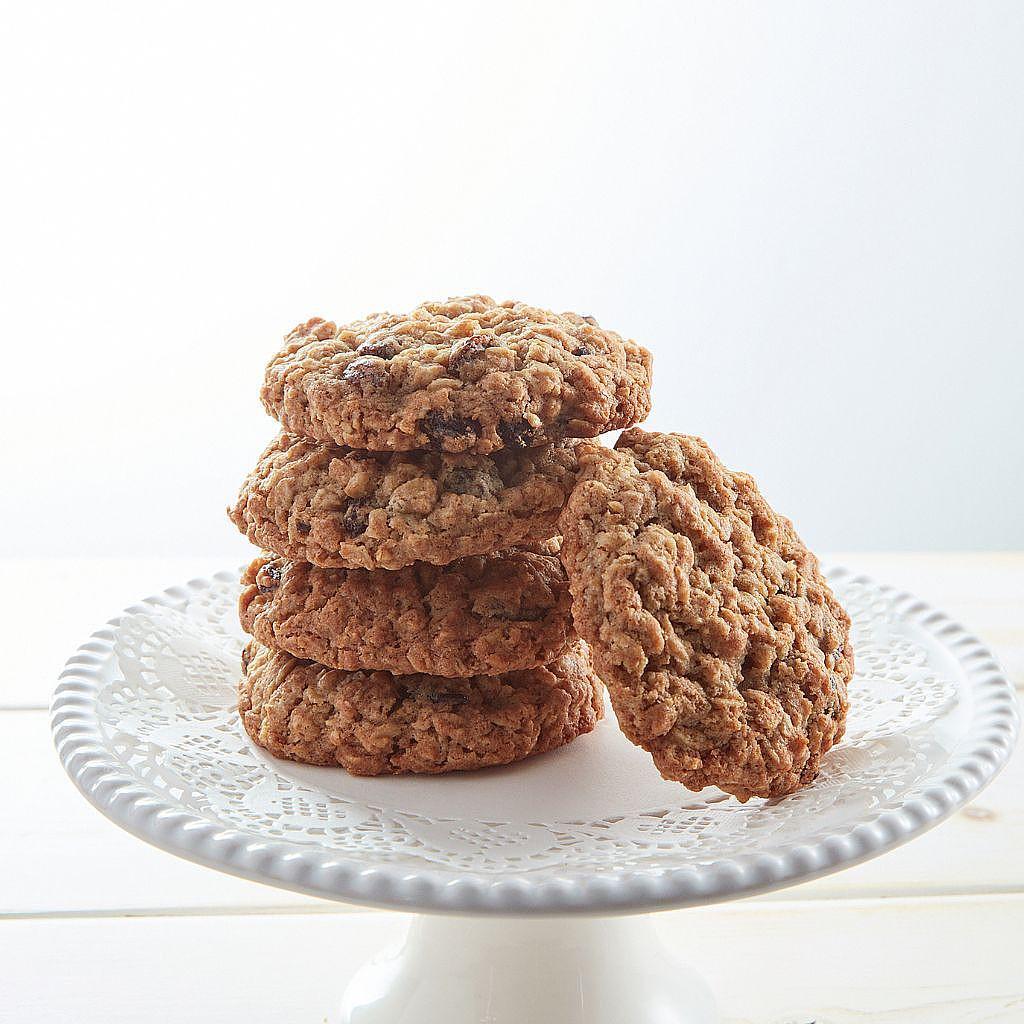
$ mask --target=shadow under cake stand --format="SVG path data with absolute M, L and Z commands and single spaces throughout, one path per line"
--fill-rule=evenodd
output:
M 717 1019 L 711 992 L 660 940 L 647 912 L 713 903 L 783 888 L 878 856 L 930 828 L 978 793 L 1008 760 L 1019 727 L 1013 690 L 989 650 L 960 625 L 921 600 L 837 567 L 828 576 L 852 617 L 857 664 L 846 740 L 828 756 L 817 782 L 790 798 L 742 804 L 713 789 L 696 795 L 660 778 L 648 756 L 621 736 L 610 713 L 595 732 L 562 749 L 508 768 L 441 777 L 360 778 L 271 758 L 248 741 L 234 709 L 242 641 L 236 610 L 238 572 L 226 572 L 175 587 L 129 608 L 78 649 L 60 676 L 51 711 L 55 743 L 66 771 L 87 799 L 118 825 L 162 849 L 224 872 L 318 897 L 417 913 L 402 947 L 374 958 L 353 977 L 332 1020 L 349 1024 L 709 1024 Z

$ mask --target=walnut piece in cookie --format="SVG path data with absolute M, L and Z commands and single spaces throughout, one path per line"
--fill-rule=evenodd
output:
M 268 366 L 261 395 L 264 406 L 288 431 L 354 448 L 385 451 L 432 450 L 481 454 L 534 447 L 571 437 L 590 437 L 642 421 L 650 408 L 651 356 L 641 345 L 600 328 L 593 318 L 544 310 L 516 302 L 497 303 L 489 297 L 476 295 L 423 304 L 406 314 L 379 313 L 343 326 L 316 317 L 294 328 Z
M 577 441 L 570 440 L 540 448 L 497 452 L 489 456 L 454 455 L 436 452 L 376 453 L 352 450 L 286 433 L 275 437 L 243 484 L 238 499 L 228 513 L 233 522 L 255 544 L 278 555 L 326 567 L 399 569 L 420 560 L 442 565 L 464 556 L 489 553 L 557 536 L 557 518 L 575 481 Z
M 558 556 L 517 549 L 489 556 L 470 556 L 441 567 L 421 562 L 399 570 L 329 569 L 267 555 L 255 560 L 243 574 L 239 608 L 242 627 L 263 644 L 327 666 L 347 670 L 378 669 L 400 674 L 422 672 L 451 678 L 532 668 L 555 660 L 573 640 L 568 587 Z
M 245 728 L 252 740 L 276 756 L 309 764 L 341 766 L 354 775 L 421 773 L 440 774 L 507 764 L 560 747 L 594 728 L 603 713 L 603 689 L 590 664 L 586 646 L 578 641 L 549 666 L 510 673 L 452 679 L 423 674 L 395 675 L 380 671 L 339 671 L 268 648 L 253 640 L 247 647 L 239 689 L 239 711 Z
M 631 740 L 651 752 L 660 773 L 696 791 L 714 785 L 742 799 L 788 795 L 816 778 L 822 756 L 843 737 L 847 709 L 847 690 L 854 668 L 849 619 L 790 522 L 768 506 L 750 475 L 728 471 L 700 438 L 632 430 L 623 433 L 614 450 L 588 443 L 580 448 L 580 479 L 562 514 L 562 556 L 571 585 L 575 628 L 591 646 L 595 666 L 607 685 L 620 725 Z

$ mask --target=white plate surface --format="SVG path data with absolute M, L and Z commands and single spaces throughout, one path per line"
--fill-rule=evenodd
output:
M 421 910 L 515 914 L 613 913 L 706 903 L 786 886 L 878 855 L 935 824 L 975 795 L 1007 761 L 1019 725 L 1012 689 L 987 647 L 958 624 L 914 597 L 837 567 L 828 576 L 853 618 L 856 667 L 847 737 L 826 759 L 818 781 L 793 797 L 742 804 L 713 789 L 697 795 L 660 778 L 648 756 L 623 738 L 611 713 L 595 732 L 560 750 L 509 768 L 445 777 L 355 778 L 337 769 L 305 767 L 271 758 L 249 742 L 233 709 L 242 637 L 236 619 L 237 572 L 192 581 L 132 607 L 81 646 L 63 671 L 51 710 L 55 742 L 65 768 L 86 797 L 120 826 L 168 851 L 236 875 L 332 899 Z

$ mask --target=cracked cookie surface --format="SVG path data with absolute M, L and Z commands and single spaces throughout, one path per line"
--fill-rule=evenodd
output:
M 562 557 L 569 576 L 576 630 L 591 645 L 595 666 L 607 685 L 620 725 L 631 740 L 651 752 L 660 773 L 696 791 L 714 785 L 742 799 L 790 794 L 816 777 L 822 755 L 842 738 L 847 710 L 847 688 L 854 666 L 849 619 L 824 580 L 814 555 L 804 546 L 790 522 L 768 506 L 750 475 L 728 471 L 700 438 L 635 430 L 624 432 L 613 450 L 588 443 L 580 449 L 580 479 L 562 515 Z
M 423 304 L 406 314 L 379 313 L 343 326 L 316 317 L 294 328 L 268 366 L 260 396 L 265 407 L 288 431 L 354 448 L 389 451 L 429 449 L 483 454 L 499 450 L 535 447 L 566 437 L 590 437 L 642 421 L 650 408 L 651 355 L 642 346 L 599 327 L 593 318 L 547 311 L 519 303 L 497 303 L 487 296 L 470 296 Z
M 577 441 L 571 440 L 540 448 L 498 452 L 488 456 L 454 455 L 435 452 L 379 453 L 357 451 L 283 432 L 272 441 L 246 479 L 228 516 L 253 543 L 278 555 L 328 567 L 399 569 L 420 560 L 441 565 L 467 555 L 483 554 L 552 538 L 558 533 L 558 516 L 575 481 Z
M 263 644 L 342 670 L 377 669 L 399 674 L 422 673 L 454 677 L 501 673 L 545 665 L 565 651 L 572 637 L 569 591 L 558 556 L 515 549 L 490 556 L 471 556 L 441 567 L 421 562 L 399 570 L 324 569 L 302 562 L 265 556 L 255 560 L 243 574 L 239 610 L 242 627 Z
M 274 755 L 308 764 L 341 766 L 356 775 L 420 773 L 439 774 L 506 764 L 559 747 L 592 730 L 602 715 L 602 688 L 590 665 L 586 647 L 578 641 L 550 666 L 501 675 L 454 679 L 425 675 L 393 675 L 386 672 L 334 670 L 266 647 L 254 640 L 245 648 L 238 708 L 245 728 L 253 741 Z

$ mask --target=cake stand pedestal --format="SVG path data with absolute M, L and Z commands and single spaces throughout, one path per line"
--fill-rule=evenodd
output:
M 826 759 L 817 782 L 787 799 L 740 803 L 713 789 L 696 795 L 660 778 L 646 754 L 623 739 L 610 714 L 595 732 L 562 749 L 504 769 L 437 778 L 354 778 L 339 770 L 296 765 L 271 758 L 248 741 L 234 709 L 242 639 L 236 619 L 237 572 L 179 585 L 129 608 L 78 649 L 62 674 L 51 709 L 55 744 L 69 776 L 90 801 L 124 829 L 170 852 L 228 873 L 319 897 L 420 913 L 401 948 L 375 957 L 354 975 L 332 1020 L 343 1024 L 709 1024 L 717 1019 L 707 986 L 664 945 L 648 912 L 717 902 L 782 888 L 880 855 L 933 826 L 977 794 L 1006 762 L 1018 732 L 1014 691 L 988 649 L 958 623 L 914 597 L 837 567 L 829 578 L 852 617 L 857 662 L 847 737 Z
M 361 969 L 346 990 L 340 1013 L 331 1019 L 332 1024 L 446 1024 L 450 1022 L 529 1022 L 533 1024 L 711 1024 L 718 1020 L 709 986 L 666 947 L 647 917 L 506 919 L 418 916 L 413 921 L 403 944 L 374 958 Z

